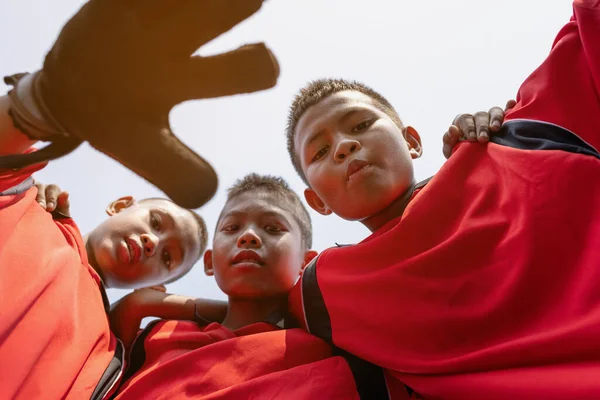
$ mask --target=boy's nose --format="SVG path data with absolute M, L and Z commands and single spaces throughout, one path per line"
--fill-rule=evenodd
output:
M 359 150 L 360 150 L 361 146 L 360 142 L 354 139 L 343 139 L 338 142 L 338 144 L 334 153 L 334 160 L 339 163 L 343 162 L 349 155 Z
M 260 238 L 253 229 L 248 229 L 239 237 L 237 242 L 237 246 L 241 248 L 257 248 L 261 247 L 262 243 Z
M 142 243 L 144 253 L 146 257 L 149 257 L 153 255 L 157 246 L 158 240 L 156 236 L 148 234 L 142 234 L 140 238 Z

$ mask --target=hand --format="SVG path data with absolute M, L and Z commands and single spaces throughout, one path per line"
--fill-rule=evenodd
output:
M 97 149 L 120 162 L 161 189 L 178 204 L 187 208 L 198 208 L 213 196 L 217 186 L 217 176 L 210 164 L 178 140 L 170 130 L 169 113 L 175 105 L 188 100 L 218 97 L 267 89 L 275 85 L 279 74 L 279 67 L 272 53 L 262 43 L 243 46 L 234 51 L 214 56 L 191 56 L 197 49 L 227 31 L 259 10 L 264 0 L 164 0 L 142 1 L 114 0 L 89 0 L 62 30 L 55 44 L 46 57 L 42 70 L 35 74 L 21 77 L 11 95 L 14 122 L 29 134 L 36 129 L 25 129 L 45 124 L 32 123 L 30 116 L 40 115 L 46 125 L 51 127 L 52 137 L 41 136 L 54 142 L 46 148 L 30 154 L 11 157 L 29 162 L 58 157 L 66 151 L 71 151 L 82 141 L 87 141 Z M 14 165 L 0 159 L 0 168 Z M 15 112 L 22 108 L 27 112 Z
M 456 117 L 449 129 L 443 136 L 443 154 L 447 159 L 450 157 L 455 146 L 460 141 L 467 140 L 473 142 L 478 141 L 483 143 L 487 142 L 492 134 L 499 131 L 503 122 L 505 113 L 516 105 L 515 100 L 509 100 L 504 110 L 499 107 L 493 107 L 487 112 L 483 111 L 473 114 L 461 114 Z
M 111 329 L 115 336 L 121 340 L 127 349 L 131 346 L 138 334 L 142 319 L 149 316 L 153 316 L 153 312 L 157 305 L 161 304 L 168 295 L 161 290 L 157 290 L 153 288 L 160 288 L 162 285 L 151 288 L 145 288 L 136 290 L 124 297 L 112 306 L 109 314 L 109 318 Z
M 54 184 L 46 185 L 40 182 L 36 182 L 35 185 L 38 190 L 38 193 L 35 200 L 47 211 L 64 217 L 70 218 L 70 210 L 69 193 L 65 191 L 61 191 L 60 187 Z

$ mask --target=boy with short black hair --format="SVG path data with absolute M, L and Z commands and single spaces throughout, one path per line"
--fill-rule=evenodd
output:
M 600 298 L 598 292 L 600 253 L 600 188 L 598 178 L 600 174 L 600 100 L 600 3 L 590 0 L 576 0 L 573 19 L 560 31 L 549 57 L 521 86 L 515 107 L 507 115 L 505 124 L 486 147 L 462 143 L 434 178 L 416 185 L 411 161 L 422 154 L 418 131 L 403 125 L 381 97 L 361 84 L 331 80 L 316 81 L 301 91 L 291 107 L 288 134 L 290 158 L 308 185 L 304 195 L 311 208 L 324 215 L 335 213 L 348 220 L 359 220 L 374 233 L 357 245 L 326 250 L 306 268 L 293 307 L 295 315 L 303 319 L 309 331 L 354 354 L 383 368 L 382 378 L 392 399 L 415 393 L 424 398 L 473 399 L 577 398 L 594 399 L 600 397 L 600 349 L 597 338 L 600 333 Z
M 287 312 L 287 295 L 298 279 L 302 269 L 316 254 L 310 249 L 312 237 L 310 217 L 299 198 L 282 178 L 251 174 L 235 183 L 228 193 L 227 200 L 218 220 L 212 249 L 205 252 L 204 261 L 206 275 L 215 276 L 217 284 L 229 297 L 226 315 L 222 323 L 212 323 L 196 317 L 197 322 L 162 320 L 151 323 L 135 341 L 131 351 L 131 365 L 124 384 L 119 390 L 117 399 L 162 398 L 239 398 L 284 398 L 303 399 L 326 398 L 357 398 L 353 376 L 344 359 L 332 356 L 331 348 L 323 341 L 299 329 L 282 329 L 278 324 Z M 143 289 L 125 297 L 114 310 L 113 323 L 124 325 L 138 320 L 134 329 L 138 329 L 140 317 L 149 316 L 176 319 L 193 319 L 189 315 L 198 315 L 194 299 Z

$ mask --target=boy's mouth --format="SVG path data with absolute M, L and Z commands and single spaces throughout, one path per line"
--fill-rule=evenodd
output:
M 259 266 L 264 265 L 264 260 L 255 252 L 251 250 L 242 250 L 233 258 L 232 263 L 233 265 L 244 264 L 255 264 Z
M 353 175 L 360 171 L 369 166 L 369 163 L 363 160 L 355 159 L 350 162 L 347 167 L 346 174 L 347 181 L 349 181 Z
M 141 257 L 141 247 L 133 240 L 129 238 L 125 238 L 124 241 L 126 245 L 129 255 L 130 263 L 137 263 Z

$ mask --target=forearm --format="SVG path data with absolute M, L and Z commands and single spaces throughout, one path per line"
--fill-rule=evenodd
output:
M 9 114 L 10 102 L 9 96 L 0 96 L 0 155 L 5 155 L 18 154 L 22 153 L 27 149 L 32 146 L 35 142 L 15 127 L 12 119 Z
M 204 320 L 214 322 L 223 320 L 227 311 L 227 303 L 222 301 L 203 299 L 198 299 L 190 297 L 172 294 L 164 294 L 163 298 L 143 306 L 141 310 L 143 317 L 156 317 L 164 319 L 187 320 L 193 321 Z

